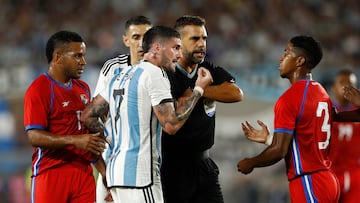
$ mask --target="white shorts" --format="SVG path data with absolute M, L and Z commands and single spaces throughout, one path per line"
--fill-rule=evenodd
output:
M 115 203 L 164 203 L 163 197 L 163 193 L 159 174 L 158 173 L 154 173 L 154 183 L 150 186 L 142 188 L 133 188 L 115 187 L 110 189 L 111 194 L 113 199 Z

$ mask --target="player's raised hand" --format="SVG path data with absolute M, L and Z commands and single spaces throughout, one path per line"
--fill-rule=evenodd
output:
M 348 100 L 353 104 L 356 106 L 360 107 L 360 90 L 359 90 L 352 86 L 345 86 L 343 87 L 344 93 L 344 98 Z
M 93 153 L 94 154 L 99 155 L 104 151 L 105 147 L 105 143 L 106 141 L 104 137 L 98 133 L 94 133 L 96 134 L 85 134 L 74 136 L 73 137 L 74 141 L 73 139 L 74 146 L 80 149 L 87 150 Z
M 242 125 L 242 129 L 246 138 L 252 141 L 260 143 L 265 143 L 269 134 L 270 134 L 267 126 L 262 121 L 258 120 L 257 123 L 261 126 L 261 130 L 258 130 L 253 127 L 248 121 L 245 121 L 245 123 L 241 123 Z

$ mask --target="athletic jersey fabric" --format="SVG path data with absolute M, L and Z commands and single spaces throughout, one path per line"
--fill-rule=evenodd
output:
M 165 72 L 160 68 L 148 62 L 144 61 L 134 66 L 123 70 L 118 74 L 113 77 L 109 84 L 100 94 L 103 97 L 108 101 L 111 130 L 110 134 L 112 142 L 111 149 L 111 155 L 107 165 L 107 181 L 109 186 L 144 187 L 152 184 L 152 171 L 153 167 L 160 167 L 161 158 L 160 153 L 160 139 L 162 130 L 161 126 L 153 112 L 151 107 L 159 104 L 164 101 L 171 101 L 170 84 Z
M 330 158 L 332 161 L 332 169 L 337 173 L 351 170 L 356 169 L 360 169 L 360 137 L 358 133 L 360 130 L 360 122 L 333 122 L 332 131 L 332 135 L 330 153 Z
M 99 77 L 95 88 L 94 95 L 95 96 L 101 92 L 109 83 L 112 77 L 117 74 L 123 69 L 127 68 L 131 66 L 131 62 L 130 55 L 126 54 L 121 54 L 117 56 L 106 61 L 100 71 Z M 101 174 L 98 174 L 96 190 L 96 203 L 105 203 L 105 198 L 108 192 L 103 183 Z M 104 136 L 108 138 L 111 131 L 111 123 L 108 118 L 104 123 Z M 106 164 L 111 154 L 111 149 L 107 143 L 106 147 L 102 155 L 103 158 Z
M 130 55 L 126 54 L 121 54 L 116 57 L 110 59 L 106 61 L 100 71 L 100 72 L 96 87 L 93 95 L 95 96 L 101 92 L 101 90 L 105 89 L 105 88 L 110 81 L 113 76 L 117 74 L 123 69 L 128 67 L 131 66 L 130 59 Z
M 90 100 L 90 90 L 87 84 L 81 80 L 77 79 L 72 79 L 69 86 L 65 86 L 52 78 L 46 72 L 34 80 L 25 93 L 24 102 L 24 122 L 25 130 L 37 129 L 41 130 L 45 130 L 58 135 L 72 135 L 89 133 L 88 131 L 79 120 L 80 114 Z M 72 162 L 75 163 L 89 164 L 93 159 L 92 154 L 85 150 L 78 149 L 73 146 L 69 146 L 62 149 L 51 149 L 39 147 L 35 147 L 32 159 L 32 164 L 33 176 L 36 176 L 51 168 Z
M 294 135 L 288 152 L 285 158 L 287 171 L 287 175 L 289 180 L 305 174 L 309 174 L 321 170 L 327 170 L 330 166 L 330 162 L 328 158 L 329 148 L 329 142 L 331 134 L 331 130 L 330 126 L 332 119 L 331 101 L 326 91 L 320 84 L 315 81 L 309 80 L 299 80 L 290 87 L 277 101 L 274 110 L 275 115 L 274 128 L 274 132 L 280 132 Z
M 332 135 L 330 147 L 330 159 L 332 162 L 331 168 L 335 173 L 339 181 L 341 191 L 340 202 L 345 203 L 358 202 L 360 189 L 360 138 L 359 134 L 360 130 L 360 122 L 333 122 L 332 127 Z
M 169 153 L 175 153 L 197 152 L 204 151 L 211 148 L 214 143 L 215 122 L 216 104 L 214 101 L 201 97 L 192 112 L 190 116 L 181 129 L 174 135 L 169 135 L 165 133 L 162 139 L 163 150 L 165 156 Z M 197 68 L 191 73 L 185 72 L 183 68 L 182 69 L 178 63 L 174 73 L 168 72 L 170 83 L 171 81 L 172 94 L 175 99 L 177 99 L 182 96 L 186 89 L 190 88 L 193 89 L 197 78 Z M 208 62 L 203 62 L 197 67 L 203 67 L 210 71 L 213 78 L 213 82 L 212 85 L 219 85 L 226 81 L 235 82 L 235 79 L 226 71 L 222 67 L 218 67 Z
M 121 54 L 116 57 L 108 60 L 104 63 L 103 67 L 101 68 L 97 84 L 95 88 L 94 95 L 95 96 L 100 93 L 103 89 L 105 89 L 114 75 L 119 74 L 122 70 L 131 66 L 130 60 L 130 55 L 126 54 Z M 108 137 L 110 130 L 111 132 L 111 126 L 110 121 L 111 120 L 107 119 L 104 124 L 104 137 Z M 108 145 L 102 154 L 102 156 L 106 164 L 111 153 L 111 149 Z M 100 180 L 100 184 L 104 184 Z

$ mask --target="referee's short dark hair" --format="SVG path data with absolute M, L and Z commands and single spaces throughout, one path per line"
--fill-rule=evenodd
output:
M 186 26 L 189 25 L 201 26 L 205 26 L 206 24 L 206 23 L 205 19 L 199 16 L 185 15 L 183 16 L 178 18 L 175 23 L 174 28 L 175 29 L 179 32 Z

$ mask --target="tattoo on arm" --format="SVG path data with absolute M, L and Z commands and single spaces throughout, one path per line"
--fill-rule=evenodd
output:
M 105 103 L 97 106 L 92 104 L 89 105 L 91 105 L 90 108 L 91 110 L 90 117 L 86 125 L 90 130 L 90 131 L 94 133 L 97 132 L 103 132 L 104 128 L 102 121 L 98 119 L 102 119 L 103 118 L 107 115 L 108 111 L 108 105 L 109 104 Z
M 178 120 L 182 120 L 187 119 L 190 115 L 197 102 L 201 96 L 199 92 L 196 91 L 192 93 L 191 96 L 182 103 L 179 103 L 175 112 L 176 113 L 176 117 Z
M 169 102 L 164 103 L 157 105 L 157 110 L 159 114 L 165 116 L 166 118 L 164 122 L 163 121 L 163 125 L 164 127 L 167 123 L 174 124 L 180 121 L 186 120 L 190 115 L 197 102 L 201 96 L 198 92 L 193 92 L 190 97 L 184 100 L 180 103 L 177 103 L 177 107 L 175 110 L 173 104 Z

